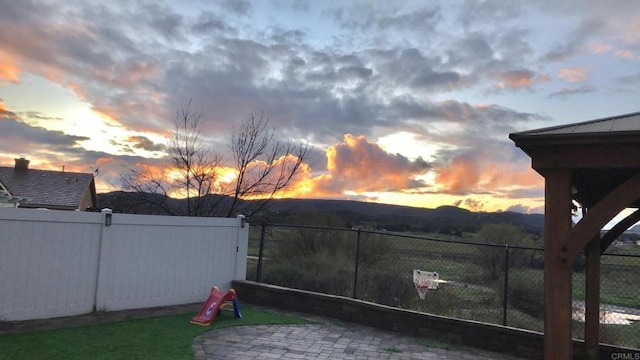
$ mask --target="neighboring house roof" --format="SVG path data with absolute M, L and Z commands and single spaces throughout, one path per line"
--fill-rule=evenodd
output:
M 29 207 L 39 207 L 55 209 L 73 209 L 86 210 L 81 208 L 84 197 L 89 193 L 91 197 L 91 207 L 97 206 L 94 178 L 92 174 L 67 172 L 52 171 L 32 169 L 18 170 L 13 167 L 0 167 L 0 182 L 5 189 L 14 197 L 21 197 L 29 199 L 26 205 Z

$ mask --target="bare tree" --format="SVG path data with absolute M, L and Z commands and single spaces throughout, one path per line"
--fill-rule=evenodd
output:
M 229 146 L 233 156 L 236 178 L 230 185 L 219 181 L 219 175 L 224 166 L 220 154 L 205 145 L 202 136 L 202 113 L 193 111 L 190 102 L 176 113 L 173 136 L 168 140 L 166 150 L 170 167 L 161 171 L 154 171 L 150 167 L 142 165 L 127 168 L 122 177 L 123 187 L 143 195 L 141 201 L 159 207 L 169 214 L 192 216 L 233 216 L 240 213 L 251 216 L 262 210 L 277 194 L 285 189 L 299 172 L 303 163 L 310 151 L 308 145 L 291 142 L 281 143 L 274 138 L 275 130 L 268 128 L 268 121 L 262 114 L 259 119 L 252 116 L 233 131 Z M 184 201 L 175 201 L 172 197 L 184 198 Z
M 302 164 L 309 154 L 311 148 L 306 144 L 295 143 L 290 140 L 286 143 L 282 143 L 274 138 L 275 130 L 268 128 L 269 120 L 262 115 L 258 118 L 252 115 L 236 129 L 234 128 L 230 145 L 238 175 L 231 195 L 233 200 L 226 216 L 232 216 L 240 211 L 251 217 L 264 208 L 277 194 L 287 187 L 293 178 L 300 172 Z M 239 199 L 257 199 L 246 206 L 239 206 Z
M 153 205 L 159 206 L 168 213 L 174 215 L 199 216 L 213 216 L 218 204 L 222 199 L 207 196 L 220 189 L 217 183 L 219 170 L 221 163 L 221 156 L 202 141 L 201 126 L 202 113 L 193 111 L 190 102 L 175 114 L 173 135 L 167 142 L 166 150 L 170 165 L 167 170 L 155 171 L 149 168 L 139 167 L 128 168 L 122 179 L 125 189 L 132 190 L 149 196 L 144 196 L 142 200 Z M 172 201 L 171 197 L 185 198 L 183 202 Z

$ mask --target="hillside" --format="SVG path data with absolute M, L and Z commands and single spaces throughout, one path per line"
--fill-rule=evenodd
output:
M 392 231 L 415 231 L 453 233 L 465 231 L 476 231 L 485 223 L 507 223 L 515 225 L 530 233 L 541 234 L 545 217 L 541 214 L 525 214 L 513 212 L 497 212 L 493 213 L 475 212 L 452 206 L 443 206 L 432 209 L 353 201 L 332 200 L 286 199 L 284 200 L 274 200 L 270 205 L 271 216 L 267 219 L 271 222 L 286 223 L 314 223 L 318 225 L 332 225 L 336 222 L 342 222 L 341 226 L 361 226 Z
M 486 223 L 506 223 L 515 225 L 532 234 L 542 234 L 544 218 L 542 214 L 525 214 L 513 212 L 472 212 L 468 210 L 451 206 L 444 206 L 432 209 L 353 201 L 339 200 L 295 199 L 276 199 L 270 203 L 268 209 L 257 216 L 252 217 L 249 221 L 255 223 L 266 221 L 271 223 L 347 227 L 359 226 L 364 228 L 393 231 L 407 231 L 438 232 L 452 234 L 469 231 L 475 231 Z M 148 203 L 145 198 L 162 198 L 158 195 L 120 192 L 98 194 L 98 203 L 101 208 L 108 207 L 119 213 L 170 215 L 160 207 Z M 177 208 L 184 206 L 184 200 L 167 198 L 167 201 Z M 220 207 L 224 206 L 228 198 L 212 197 L 209 201 L 220 201 Z M 242 204 L 251 205 L 250 200 Z

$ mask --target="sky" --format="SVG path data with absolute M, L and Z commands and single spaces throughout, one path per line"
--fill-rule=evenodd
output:
M 266 116 L 278 139 L 307 143 L 312 150 L 300 173 L 283 196 L 302 198 L 345 199 L 432 208 L 448 204 L 476 211 L 544 212 L 544 179 L 531 169 L 530 159 L 507 138 L 510 133 L 640 111 L 640 0 L 564 0 L 406 1 L 206 0 L 156 1 L 0 1 L 0 166 L 12 166 L 16 157 L 27 156 L 31 168 L 97 173 L 96 182 L 98 193 L 122 189 L 121 175 L 127 167 L 145 165 L 166 167 L 165 148 L 174 127 L 174 115 L 188 103 L 203 115 L 202 126 L 208 145 L 225 154 L 233 130 L 253 114 Z

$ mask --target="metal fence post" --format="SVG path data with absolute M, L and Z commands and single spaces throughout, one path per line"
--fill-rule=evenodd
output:
M 508 242 L 505 246 L 504 278 L 503 289 L 503 314 L 502 325 L 507 327 L 507 317 L 508 295 L 508 285 L 509 263 L 509 246 Z
M 361 230 L 359 229 L 358 228 L 357 233 L 356 251 L 355 258 L 355 267 L 354 276 L 353 289 L 353 293 L 352 298 L 356 299 L 357 295 L 357 282 L 358 280 L 359 262 L 360 242 L 361 240 Z
M 266 226 L 267 228 L 266 222 L 263 222 L 262 225 L 261 231 L 259 248 L 258 261 L 256 273 L 256 282 L 261 282 L 262 275 L 263 259 L 265 241 L 266 233 Z

